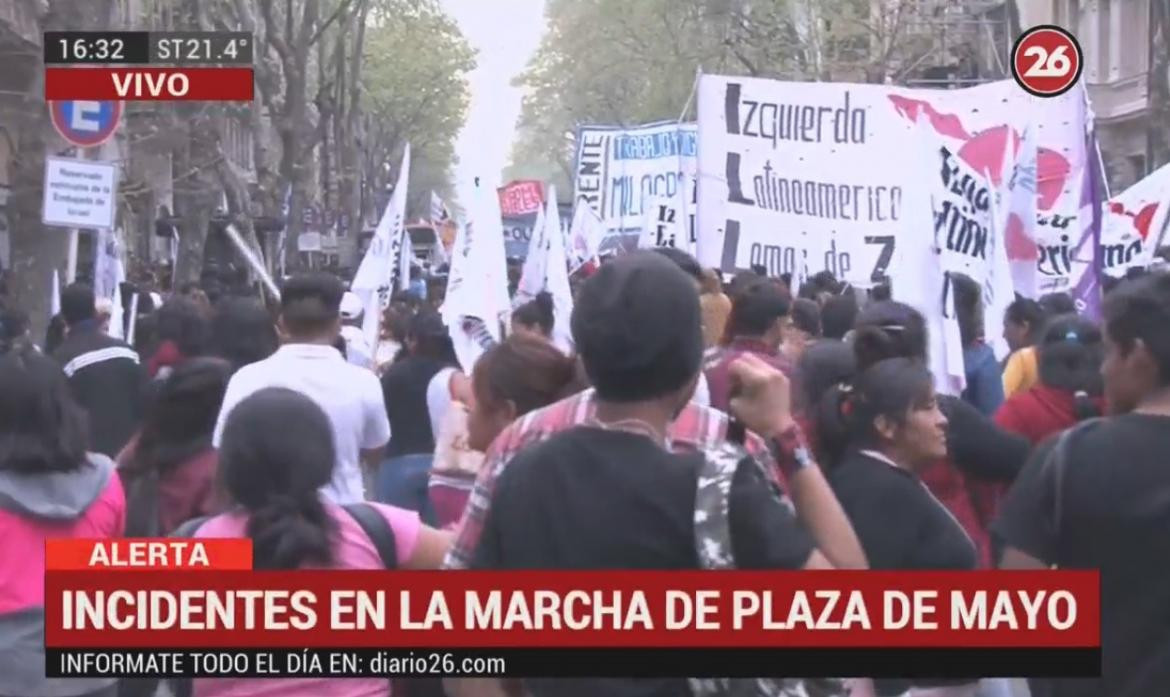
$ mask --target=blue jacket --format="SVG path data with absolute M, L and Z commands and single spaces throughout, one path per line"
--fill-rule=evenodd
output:
M 1003 384 L 1000 366 L 991 347 L 979 341 L 964 350 L 964 361 L 967 385 L 962 394 L 962 398 L 988 417 L 992 417 L 1004 400 Z

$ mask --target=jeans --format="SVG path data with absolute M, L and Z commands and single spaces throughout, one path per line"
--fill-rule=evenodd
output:
M 437 517 L 429 499 L 428 490 L 429 476 L 433 458 L 432 454 L 412 454 L 387 459 L 381 463 L 376 478 L 374 490 L 377 501 L 417 512 L 424 523 L 431 526 L 436 526 Z

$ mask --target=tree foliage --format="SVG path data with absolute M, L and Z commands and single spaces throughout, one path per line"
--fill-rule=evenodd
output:
M 474 52 L 453 20 L 444 13 L 435 0 L 377 0 L 367 31 L 362 82 L 366 108 L 370 115 L 366 152 L 375 184 L 386 184 L 386 176 L 397 177 L 397 167 L 386 168 L 392 162 L 397 162 L 407 141 L 412 145 L 412 162 L 408 209 L 411 216 L 424 216 L 429 209 L 429 194 L 433 189 L 448 201 L 455 199 L 451 168 L 455 161 L 455 141 L 466 117 L 470 99 L 466 76 L 475 66 Z
M 516 83 L 526 89 L 509 176 L 517 178 L 555 173 L 559 187 L 567 187 L 574 154 L 571 135 L 578 126 L 588 124 L 631 125 L 681 118 L 699 71 L 794 80 L 884 81 L 922 47 L 904 35 L 911 18 L 911 0 L 640 0 L 549 0 L 546 6 L 548 31 L 526 70 Z

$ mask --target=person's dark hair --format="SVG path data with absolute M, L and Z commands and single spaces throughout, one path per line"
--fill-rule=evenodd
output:
M 655 252 L 669 259 L 673 262 L 681 269 L 698 282 L 702 283 L 703 279 L 703 273 L 702 268 L 698 261 L 691 255 L 681 250 L 671 247 L 659 247 L 654 249 Z
M 793 326 L 813 337 L 819 338 L 822 332 L 821 321 L 821 308 L 815 301 L 804 298 L 800 298 L 792 302 L 791 311 L 791 318 Z
M 19 308 L 0 306 L 0 352 L 10 350 L 14 345 L 27 340 L 26 335 L 29 328 L 29 319 L 28 314 Z
M 728 336 L 741 336 L 754 337 L 764 335 L 778 319 L 788 316 L 791 310 L 791 300 L 787 293 L 771 279 L 759 279 L 741 288 L 732 299 L 732 307 L 728 318 L 727 329 Z
M 836 295 L 841 292 L 843 285 L 831 272 L 824 270 L 815 274 L 809 278 L 801 285 L 799 297 L 812 300 L 817 300 L 820 294 L 825 293 L 832 295 Z
M 665 398 L 681 390 L 697 378 L 704 349 L 699 298 L 692 279 L 676 265 L 659 254 L 645 251 L 626 254 L 604 265 L 582 285 L 571 319 L 572 335 L 589 379 L 601 399 L 616 402 L 635 402 Z
M 741 271 L 733 276 L 727 285 L 727 295 L 732 298 L 745 287 L 758 282 L 765 277 L 753 271 Z
M 179 287 L 179 295 L 188 296 L 202 290 L 202 289 L 199 283 L 194 281 L 183 282 Z
M 156 322 L 156 338 L 158 342 L 173 341 L 185 357 L 193 357 L 202 355 L 206 352 L 210 333 L 209 324 L 198 304 L 189 298 L 182 296 L 173 296 L 158 310 Z
M 281 291 L 281 315 L 284 325 L 290 334 L 300 337 L 318 335 L 328 331 L 335 325 L 340 316 L 340 304 L 345 289 L 340 280 L 331 274 L 318 272 L 296 275 L 288 280 Z
M 861 372 L 852 380 L 852 385 L 832 387 L 825 392 L 818 405 L 815 420 L 821 456 L 826 458 L 829 466 L 835 466 L 848 449 L 873 447 L 879 444 L 879 437 L 873 422 L 881 415 L 898 424 L 903 423 L 911 410 L 927 407 L 934 395 L 932 375 L 921 362 L 907 358 L 892 358 L 880 361 Z
M 73 471 L 85 461 L 88 438 L 85 412 L 72 398 L 64 373 L 56 362 L 38 353 L 29 345 L 17 345 L 0 355 L 0 470 L 32 474 Z
M 881 283 L 872 287 L 869 292 L 869 298 L 871 302 L 882 302 L 892 300 L 892 289 L 889 283 Z
M 1039 379 L 1043 385 L 1078 394 L 1076 405 L 1077 417 L 1081 419 L 1099 415 L 1096 408 L 1089 397 L 1100 396 L 1103 390 L 1101 367 L 1105 355 L 1101 330 L 1092 322 L 1076 315 L 1063 315 L 1051 319 L 1044 329 L 1037 346 Z
M 984 333 L 983 324 L 983 313 L 982 290 L 978 282 L 965 275 L 952 273 L 951 278 L 957 322 L 959 326 L 961 341 L 964 347 L 970 346 L 983 338 Z
M 856 359 L 851 346 L 839 340 L 821 340 L 810 345 L 801 356 L 797 372 L 799 379 L 796 383 L 800 389 L 799 397 L 802 410 L 809 412 L 813 411 L 827 391 L 836 385 L 850 381 L 856 372 Z
M 67 325 L 63 315 L 59 313 L 50 318 L 46 331 L 46 334 L 43 348 L 46 354 L 53 354 L 63 342 L 66 335 Z
M 285 388 L 265 388 L 244 399 L 230 412 L 223 430 L 219 452 L 219 468 L 227 493 L 249 513 L 246 532 L 253 542 L 253 564 L 256 569 L 295 569 L 307 564 L 327 566 L 334 560 L 334 536 L 336 525 L 321 500 L 317 490 L 331 481 L 335 451 L 333 431 L 325 413 L 309 397 Z
M 551 344 L 530 336 L 514 335 L 484 353 L 476 363 L 472 379 L 476 398 L 495 405 L 510 400 L 515 406 L 517 417 L 585 389 L 579 377 L 576 358 L 564 354 Z
M 859 308 L 856 297 L 853 293 L 847 293 L 829 298 L 820 309 L 820 313 L 823 336 L 828 339 L 843 339 L 848 332 L 852 329 L 859 312 Z
M 404 341 L 408 332 L 408 322 L 409 318 L 392 306 L 388 306 L 383 313 L 381 331 L 383 335 L 392 340 L 400 342 Z
M 211 445 L 211 439 L 228 381 L 232 373 L 232 364 L 222 359 L 205 357 L 191 360 L 178 365 L 159 387 L 146 416 L 131 460 L 127 463 L 128 471 L 134 473 L 153 471 L 163 474 Z
M 459 365 L 449 333 L 439 313 L 431 308 L 423 308 L 411 318 L 407 337 L 411 345 L 410 355 L 434 359 L 453 366 Z
M 1045 320 L 1045 312 L 1039 303 L 1029 298 L 1018 297 L 1005 309 L 1005 320 L 1018 325 L 1027 325 L 1030 329 L 1030 339 L 1034 342 L 1043 328 Z
M 347 341 L 343 336 L 339 335 L 333 339 L 332 347 L 339 351 L 343 358 L 348 359 Z
M 90 286 L 80 283 L 74 283 L 67 286 L 61 293 L 60 299 L 61 305 L 61 312 L 68 326 L 73 326 L 79 323 L 96 318 L 96 302 L 94 292 Z
M 1047 317 L 1052 317 L 1060 315 L 1076 313 L 1077 310 L 1075 302 L 1071 296 L 1065 292 L 1057 292 L 1044 295 L 1037 301 Z
M 514 321 L 526 327 L 538 329 L 546 337 L 551 336 L 555 323 L 554 302 L 551 294 L 546 291 L 542 291 L 532 300 L 518 307 L 513 313 L 512 317 Z
M 926 323 L 922 314 L 912 307 L 895 301 L 869 304 L 857 317 L 852 342 L 859 370 L 864 370 L 882 360 L 899 357 L 907 358 L 922 362 L 926 361 L 928 341 Z
M 235 370 L 252 363 L 265 359 L 278 349 L 279 341 L 272 317 L 263 304 L 254 298 L 227 297 L 217 305 L 212 322 L 211 353 L 229 361 Z
M 1158 271 L 1133 281 L 1126 281 L 1105 299 L 1103 311 L 1105 328 L 1111 341 L 1126 355 L 1133 350 L 1135 343 L 1140 339 L 1157 365 L 1159 373 L 1158 387 L 1170 385 L 1170 273 Z

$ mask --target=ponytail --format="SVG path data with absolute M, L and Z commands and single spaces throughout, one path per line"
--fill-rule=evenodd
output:
M 266 388 L 241 401 L 230 413 L 224 428 L 218 464 L 228 493 L 248 513 L 247 534 L 253 541 L 254 566 L 258 569 L 297 569 L 307 564 L 327 566 L 332 562 L 336 525 L 320 498 L 318 490 L 331 480 L 335 454 L 332 428 L 324 412 L 308 397 L 284 388 Z
M 247 534 L 253 541 L 253 564 L 256 569 L 296 569 L 308 563 L 325 566 L 332 562 L 332 535 L 335 525 L 314 490 L 296 497 L 283 494 L 273 494 L 256 508 L 251 509 L 246 529 Z
M 550 293 L 545 290 L 536 295 L 534 299 L 522 305 L 514 311 L 512 316 L 514 321 L 524 326 L 538 328 L 544 336 L 551 336 L 555 323 L 555 303 Z

